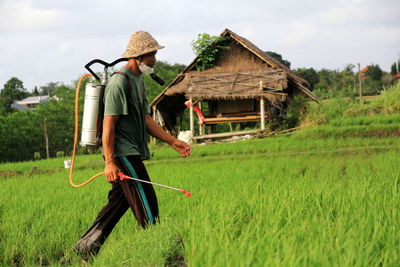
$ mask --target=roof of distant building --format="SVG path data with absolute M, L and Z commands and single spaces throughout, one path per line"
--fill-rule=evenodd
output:
M 21 105 L 36 104 L 42 104 L 46 102 L 50 96 L 48 95 L 44 95 L 46 96 L 33 96 L 17 101 L 14 102 Z

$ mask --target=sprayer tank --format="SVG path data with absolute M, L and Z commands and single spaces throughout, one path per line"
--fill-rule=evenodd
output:
M 99 103 L 102 92 L 104 86 L 94 83 L 87 83 L 86 85 L 85 92 L 84 107 L 82 123 L 82 132 L 80 146 L 92 145 L 96 145 L 96 135 L 97 121 L 99 109 Z

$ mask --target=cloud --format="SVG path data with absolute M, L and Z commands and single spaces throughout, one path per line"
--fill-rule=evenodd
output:
M 89 0 L 84 3 L 78 0 L 59 1 L 49 0 L 0 0 L 0 89 L 8 78 L 15 76 L 22 80 L 28 89 L 51 82 L 60 81 L 68 82 L 84 72 L 84 64 L 95 58 L 111 61 L 119 57 L 125 49 L 131 35 L 134 31 L 142 29 L 150 32 L 166 48 L 157 53 L 157 58 L 172 63 L 190 63 L 195 57 L 191 48 L 191 41 L 197 38 L 197 34 L 206 32 L 212 35 L 219 35 L 226 27 L 246 38 L 264 51 L 275 51 L 291 62 L 293 67 L 335 68 L 340 67 L 349 62 L 375 62 L 385 70 L 398 58 L 400 38 L 400 27 L 398 17 L 400 10 L 400 0 L 387 0 L 383 2 L 372 0 L 339 0 L 325 1 L 305 0 L 301 1 L 289 0 L 282 0 L 278 2 L 269 2 L 261 0 L 223 0 L 219 1 L 211 0 L 198 1 L 182 0 L 133 1 L 129 0 Z M 29 62 L 29 68 L 21 68 L 19 62 Z M 101 66 L 95 65 L 95 71 L 102 71 Z
M 296 21 L 290 24 L 289 25 L 289 29 L 287 33 L 283 39 L 280 43 L 285 46 L 288 47 L 296 47 L 306 45 L 311 43 L 317 39 L 318 33 L 319 32 L 318 28 L 315 24 L 307 22 L 300 21 Z
M 54 20 L 57 16 L 58 12 L 54 9 L 41 9 L 32 7 L 31 1 L 13 1 L 5 0 L 0 6 L 0 14 L 2 14 L 2 17 L 0 21 L 0 30 L 5 31 L 22 31 L 43 30 L 54 26 Z
M 66 42 L 62 43 L 59 47 L 59 50 L 58 50 L 61 55 L 63 55 L 68 51 L 70 47 L 70 43 Z
M 338 25 L 348 24 L 352 22 L 362 21 L 364 19 L 365 13 L 364 13 L 358 9 L 354 8 L 347 8 L 343 7 L 341 8 L 334 8 L 328 11 L 321 13 L 320 18 L 321 16 L 321 21 L 327 23 L 327 24 Z

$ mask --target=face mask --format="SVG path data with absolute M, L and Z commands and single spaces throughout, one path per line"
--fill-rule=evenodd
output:
M 152 73 L 153 73 L 153 68 L 148 67 L 147 65 L 142 62 L 140 62 L 139 68 L 143 74 L 148 75 Z

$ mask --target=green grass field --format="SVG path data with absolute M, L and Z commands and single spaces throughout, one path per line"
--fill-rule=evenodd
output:
M 327 119 L 318 125 L 307 127 L 296 134 L 204 146 L 196 145 L 190 158 L 182 159 L 171 149 L 164 146 L 151 147 L 153 159 L 145 163 L 154 182 L 185 189 L 192 193 L 190 199 L 176 191 L 156 187 L 160 211 L 160 223 L 143 230 L 138 226 L 131 211 L 126 213 L 103 246 L 98 256 L 88 262 L 89 266 L 334 266 L 400 266 L 400 148 L 399 135 L 400 87 L 393 91 L 388 91 L 388 96 L 362 106 L 338 100 L 309 107 L 309 115 L 303 121 L 311 121 L 325 113 Z M 69 185 L 69 170 L 64 169 L 63 158 L 47 160 L 0 164 L 0 266 L 83 266 L 82 260 L 70 250 L 86 230 L 107 200 L 107 193 L 110 187 L 104 176 L 78 190 Z M 74 174 L 75 183 L 82 182 L 104 169 L 101 155 L 77 156 Z
M 242 141 L 232 144 L 219 144 L 208 146 L 195 146 L 193 154 L 189 159 L 181 159 L 170 149 L 163 147 L 154 150 L 154 159 L 146 163 L 153 181 L 190 190 L 193 195 L 189 198 L 177 192 L 157 187 L 161 219 L 159 224 L 146 230 L 140 230 L 130 210 L 121 220 L 104 245 L 99 255 L 87 264 L 93 266 L 120 265 L 137 266 L 177 266 L 184 261 L 190 266 L 373 266 L 377 265 L 396 266 L 400 265 L 400 219 L 398 209 L 400 205 L 400 167 L 398 163 L 400 146 L 396 138 L 370 139 L 304 139 L 299 136 Z M 0 165 L 2 173 L 0 211 L 0 262 L 4 265 L 83 265 L 80 259 L 69 250 L 91 223 L 99 210 L 107 201 L 107 193 L 110 187 L 103 176 L 81 189 L 72 188 L 68 183 L 69 172 L 63 168 L 63 159 L 53 159 L 34 162 L 29 162 Z M 78 156 L 74 178 L 76 182 L 83 181 L 103 169 L 100 155 Z

